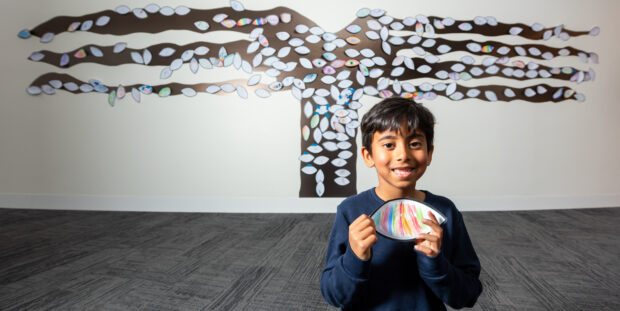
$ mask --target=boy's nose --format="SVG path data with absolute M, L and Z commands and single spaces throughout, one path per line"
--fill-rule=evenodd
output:
M 395 149 L 396 155 L 396 159 L 400 161 L 406 161 L 408 160 L 410 156 L 409 151 L 406 146 L 406 144 L 397 144 L 397 146 Z

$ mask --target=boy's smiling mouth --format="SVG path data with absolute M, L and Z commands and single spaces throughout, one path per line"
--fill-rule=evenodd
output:
M 415 168 L 413 167 L 396 167 L 398 168 L 393 168 L 392 170 L 398 177 L 405 178 L 410 176 Z

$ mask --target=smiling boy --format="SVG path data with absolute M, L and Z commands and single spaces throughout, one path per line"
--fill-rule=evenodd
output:
M 326 265 L 321 277 L 321 292 L 330 304 L 348 310 L 446 310 L 444 303 L 454 308 L 472 307 L 483 289 L 479 280 L 480 264 L 460 213 L 449 199 L 415 187 L 431 162 L 433 153 L 434 117 L 428 109 L 410 100 L 402 98 L 388 98 L 377 104 L 364 115 L 362 122 L 362 158 L 367 166 L 377 170 L 378 186 L 348 198 L 339 205 L 329 242 L 326 257 Z M 431 212 L 423 222 L 431 228 L 431 233 L 418 235 L 415 242 L 399 242 L 376 234 L 374 221 L 368 216 L 385 201 L 404 197 L 426 202 L 445 216 L 447 220 L 441 227 Z

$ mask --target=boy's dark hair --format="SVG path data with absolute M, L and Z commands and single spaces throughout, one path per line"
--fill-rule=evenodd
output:
M 399 97 L 391 97 L 383 100 L 370 109 L 363 117 L 361 124 L 362 140 L 363 146 L 371 153 L 371 146 L 373 138 L 375 132 L 382 132 L 388 130 L 399 130 L 403 122 L 407 122 L 407 128 L 410 132 L 416 129 L 421 130 L 425 135 L 429 150 L 433 144 L 435 119 L 433 115 L 427 108 L 412 100 Z

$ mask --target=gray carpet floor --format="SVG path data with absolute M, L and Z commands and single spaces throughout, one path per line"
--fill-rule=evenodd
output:
M 333 310 L 320 295 L 319 280 L 324 263 L 325 250 L 334 214 L 216 214 L 56 211 L 0 209 L 0 310 Z M 620 208 L 500 212 L 464 212 L 464 218 L 483 268 L 481 275 L 484 291 L 473 310 L 620 310 Z

